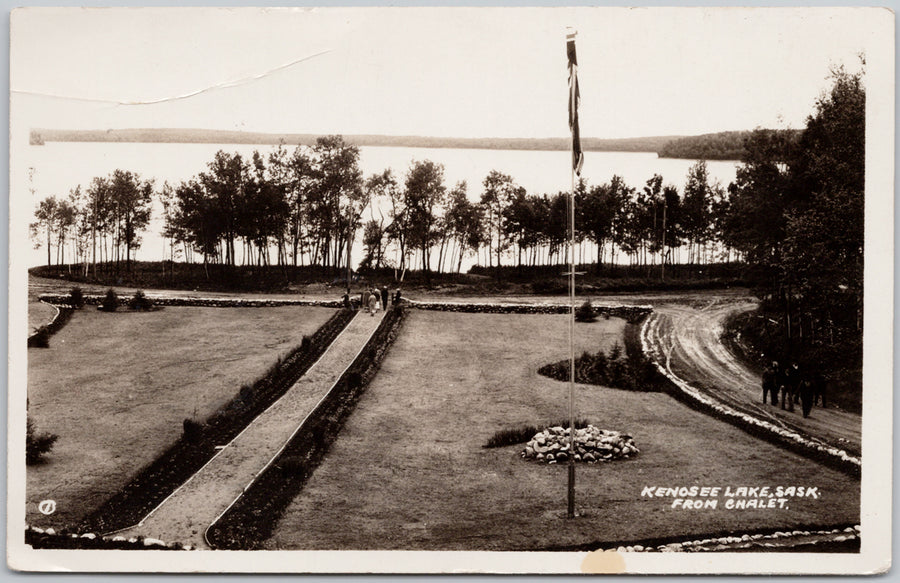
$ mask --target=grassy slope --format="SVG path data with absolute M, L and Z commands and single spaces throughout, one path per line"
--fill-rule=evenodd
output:
M 606 541 L 858 520 L 859 482 L 751 437 L 737 429 L 693 411 L 664 394 L 578 387 L 577 412 L 602 427 L 631 432 L 642 452 L 636 459 L 607 465 L 579 466 L 577 474 L 577 508 L 585 516 L 573 522 L 565 521 L 566 467 L 523 462 L 518 445 L 490 450 L 481 447 L 496 430 L 566 416 L 567 384 L 537 375 L 539 366 L 566 356 L 566 316 L 514 316 L 413 312 L 382 368 L 324 461 L 277 527 L 268 548 L 345 549 L 436 549 L 511 550 Z M 642 486 L 798 485 L 819 486 L 823 499 L 793 502 L 789 510 L 687 511 L 669 509 L 670 501 L 640 499 Z M 604 347 L 621 338 L 621 321 L 602 321 L 577 327 L 579 349 Z
M 303 334 L 311 334 L 334 312 L 327 308 L 290 307 L 266 308 L 204 308 L 170 307 L 158 312 L 105 314 L 89 308 L 75 313 L 68 325 L 53 337 L 50 349 L 30 349 L 28 355 L 30 413 L 40 431 L 56 432 L 60 437 L 46 463 L 27 468 L 27 519 L 30 524 L 51 526 L 74 522 L 97 506 L 180 435 L 184 418 L 194 416 L 202 420 L 235 395 L 241 384 L 251 382 L 264 373 L 276 359 L 301 341 Z M 57 513 L 49 518 L 37 513 L 36 503 L 48 497 L 57 501 Z

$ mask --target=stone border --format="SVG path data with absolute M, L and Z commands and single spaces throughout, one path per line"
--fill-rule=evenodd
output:
M 655 545 L 651 544 L 643 545 L 638 544 L 613 546 L 604 548 L 599 548 L 594 552 L 717 552 L 748 548 L 756 546 L 766 548 L 790 547 L 795 545 L 778 544 L 780 540 L 789 542 L 800 537 L 824 537 L 820 540 L 813 540 L 808 543 L 815 545 L 819 542 L 841 542 L 860 538 L 860 525 L 849 527 L 809 531 L 810 530 L 779 531 L 769 534 L 758 533 L 726 536 L 684 541 Z
M 648 331 L 651 318 L 647 318 L 640 330 L 641 345 L 645 354 L 655 365 L 661 374 L 671 382 L 672 394 L 692 407 L 726 421 L 752 434 L 784 446 L 810 458 L 823 463 L 858 478 L 861 472 L 861 459 L 839 449 L 814 442 L 799 434 L 730 407 L 710 397 L 680 378 L 671 371 L 667 361 L 664 367 L 658 360 L 659 355 L 650 346 Z
M 157 306 L 184 306 L 207 307 L 266 307 L 289 306 L 315 306 L 339 308 L 344 306 L 341 300 L 286 299 L 261 299 L 227 298 L 181 297 L 173 297 L 159 296 L 147 294 L 147 299 Z M 64 295 L 46 294 L 40 296 L 39 300 L 55 305 L 68 305 L 70 296 Z M 99 295 L 84 295 L 85 305 L 101 305 L 105 296 Z
M 120 536 L 111 537 L 99 535 L 95 533 L 71 533 L 64 530 L 57 532 L 52 528 L 43 529 L 32 526 L 26 526 L 25 533 L 25 543 L 36 549 L 85 550 L 193 550 L 192 546 L 176 542 L 168 543 L 158 539 L 146 537 L 137 537 L 127 538 Z
M 568 304 L 552 303 L 531 304 L 490 302 L 441 302 L 421 301 L 402 299 L 412 308 L 426 310 L 473 313 L 526 314 L 569 314 L 572 307 Z M 594 311 L 600 316 L 620 317 L 630 322 L 636 321 L 642 317 L 653 312 L 652 306 L 646 305 L 627 305 L 605 306 L 593 306 Z
M 530 304 L 493 302 L 444 302 L 420 301 L 403 298 L 400 303 L 411 308 L 426 310 L 474 313 L 525 314 L 568 314 L 572 308 L 569 304 L 555 303 Z M 343 308 L 343 300 L 285 299 L 207 298 L 203 297 L 167 297 L 147 294 L 147 298 L 159 306 L 235 307 L 315 306 Z M 605 306 L 594 306 L 595 312 L 600 316 L 620 317 L 633 322 L 653 311 L 652 305 L 627 305 Z M 40 296 L 39 300 L 55 305 L 68 305 L 69 295 L 46 294 Z M 85 305 L 101 305 L 104 295 L 84 295 Z

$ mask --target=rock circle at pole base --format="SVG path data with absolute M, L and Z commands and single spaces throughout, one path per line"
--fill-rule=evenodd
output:
M 583 428 L 575 430 L 574 451 L 574 461 L 588 463 L 606 462 L 626 458 L 639 454 L 640 450 L 636 447 L 632 436 L 616 431 L 600 429 L 591 424 Z M 521 455 L 526 459 L 552 464 L 569 460 L 570 450 L 570 429 L 557 426 L 548 428 L 536 434 L 526 445 Z

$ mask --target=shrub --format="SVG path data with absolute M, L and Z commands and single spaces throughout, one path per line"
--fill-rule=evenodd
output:
M 119 305 L 119 300 L 117 294 L 112 288 L 108 289 L 100 307 L 102 311 L 112 312 L 116 311 Z
M 537 434 L 547 428 L 560 426 L 566 428 L 570 426 L 570 419 L 565 419 L 538 426 L 532 425 L 526 425 L 515 428 L 500 430 L 493 435 L 483 447 L 486 448 L 492 448 L 508 446 L 527 442 Z M 575 419 L 575 425 L 576 429 L 581 429 L 589 425 L 588 419 Z
M 303 351 L 309 351 L 311 347 L 312 341 L 310 337 L 311 336 L 305 335 L 302 338 L 300 348 Z
M 153 303 L 147 298 L 142 290 L 137 290 L 129 302 L 129 306 L 132 310 L 145 311 L 150 311 L 153 307 Z
M 58 435 L 47 433 L 36 433 L 34 422 L 29 416 L 26 423 L 26 464 L 31 465 L 38 463 L 44 454 L 49 453 L 58 438 Z
M 80 287 L 74 285 L 70 291 L 69 303 L 72 308 L 79 309 L 83 307 L 85 303 L 82 291 Z
M 616 342 L 608 354 L 600 351 L 595 354 L 584 353 L 575 360 L 575 379 L 577 383 L 599 385 L 628 390 L 646 392 L 663 391 L 665 386 L 664 379 L 653 364 L 643 353 L 640 346 L 633 346 L 638 329 L 637 325 L 629 324 L 626 328 L 625 337 L 626 341 L 625 350 Z M 570 368 L 568 359 L 545 365 L 538 370 L 539 374 L 561 381 L 568 381 L 570 377 Z
M 49 342 L 50 332 L 46 326 L 41 326 L 33 335 L 28 338 L 28 347 L 47 348 L 49 347 Z
M 277 464 L 283 475 L 290 476 L 304 476 L 307 468 L 307 462 L 303 456 L 295 455 L 289 455 L 278 460 Z
M 214 427 L 227 426 L 235 421 L 236 414 L 231 410 L 240 407 L 236 404 L 233 404 L 229 409 L 216 411 L 207 420 L 207 425 Z
M 567 285 L 562 282 L 562 281 L 550 279 L 541 279 L 530 284 L 533 292 L 532 293 L 549 295 L 565 293 L 568 289 Z
M 183 422 L 183 426 L 184 438 L 188 441 L 196 441 L 201 437 L 203 430 L 203 425 L 200 423 L 190 418 L 186 418 Z
M 596 320 L 597 316 L 589 300 L 586 300 L 582 305 L 575 310 L 575 320 L 578 322 L 592 322 Z

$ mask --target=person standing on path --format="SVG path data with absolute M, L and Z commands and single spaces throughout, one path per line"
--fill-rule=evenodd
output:
M 804 376 L 799 383 L 799 390 L 803 416 L 804 418 L 808 418 L 813 405 L 814 393 L 813 381 L 808 374 Z
M 826 391 L 827 383 L 821 372 L 817 370 L 816 372 L 812 374 L 813 396 L 813 404 L 818 405 L 821 396 L 821 405 L 824 409 L 826 406 Z
M 367 289 L 362 292 L 361 301 L 361 307 L 369 312 L 369 308 L 371 296 L 371 292 Z
M 381 290 L 381 294 L 382 306 L 384 310 L 387 310 L 388 305 L 389 293 L 386 285 L 384 285 Z
M 368 295 L 368 310 L 373 317 L 374 317 L 376 310 L 377 302 L 378 302 L 376 294 L 369 292 Z
M 777 361 L 772 361 L 772 363 L 765 368 L 762 375 L 763 403 L 767 404 L 767 398 L 771 393 L 771 405 L 778 405 L 778 387 L 776 383 L 776 372 L 778 365 Z
M 784 407 L 784 400 L 787 400 L 788 411 L 793 412 L 795 401 L 798 397 L 799 384 L 800 378 L 800 371 L 796 362 L 785 369 L 783 383 L 784 381 L 784 388 L 782 394 L 782 407 Z
M 780 393 L 781 401 L 781 407 L 784 411 L 788 404 L 788 400 L 787 396 L 788 390 L 787 367 L 783 366 L 778 366 L 775 373 L 776 383 L 776 390 Z

